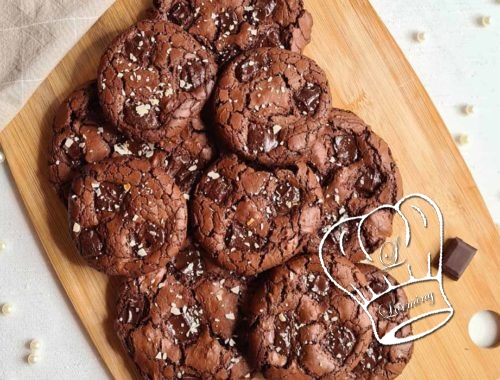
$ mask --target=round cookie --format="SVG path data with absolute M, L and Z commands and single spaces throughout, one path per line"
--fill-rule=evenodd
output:
M 372 339 L 371 323 L 368 317 L 356 303 L 347 295 L 341 292 L 326 276 L 316 255 L 296 257 L 270 272 L 252 299 L 251 308 L 249 343 L 249 358 L 260 368 L 266 379 L 344 379 L 351 370 L 357 365 Z M 342 284 L 354 284 L 360 288 L 366 284 L 366 280 L 359 270 L 345 258 L 337 258 L 333 270 L 334 278 L 342 278 Z
M 84 165 L 100 161 L 111 156 L 113 152 L 113 146 L 120 141 L 120 135 L 111 125 L 107 123 L 99 105 L 96 82 L 92 81 L 75 90 L 60 106 L 53 121 L 53 136 L 49 151 L 49 180 L 63 202 L 67 204 L 72 180 L 77 176 Z
M 196 0 L 155 0 L 154 4 L 158 11 L 158 16 L 182 27 L 196 38 L 202 44 L 208 47 L 216 56 L 218 61 L 221 65 L 231 60 L 242 52 L 261 47 L 278 47 L 299 52 L 310 42 L 313 21 L 311 15 L 304 8 L 302 0 L 220 0 L 216 1 Z
M 298 161 L 304 161 L 310 157 L 312 148 L 319 131 L 330 111 L 331 98 L 327 78 L 322 69 L 310 59 L 299 54 L 276 48 L 262 48 L 243 53 L 229 65 L 221 76 L 214 92 L 215 116 L 217 132 L 229 147 L 244 158 L 272 167 L 281 167 L 291 165 Z
M 159 20 L 144 20 L 131 27 L 114 40 L 101 59 L 98 77 L 98 86 L 100 102 L 106 117 L 130 138 L 153 143 L 163 142 L 176 139 L 191 118 L 197 115 L 204 105 L 211 93 L 217 68 L 212 55 L 191 36 L 176 25 Z
M 218 264 L 229 270 L 245 275 L 254 275 L 281 264 L 300 251 L 306 239 L 317 231 L 321 216 L 322 191 L 314 173 L 305 164 L 299 163 L 294 170 L 288 169 L 279 169 L 272 171 L 254 169 L 238 159 L 237 155 L 230 155 L 220 159 L 210 167 L 197 185 L 191 207 L 193 229 L 198 241 Z
M 332 109 L 328 123 L 321 133 L 321 137 L 317 140 L 311 162 L 319 173 L 325 195 L 324 212 L 320 234 L 310 241 L 308 252 L 317 253 L 324 234 L 337 222 L 348 217 L 361 216 L 385 204 L 395 204 L 402 196 L 402 180 L 398 169 L 388 145 L 369 128 L 359 117 L 348 111 Z M 367 252 L 371 253 L 378 248 L 392 232 L 393 215 L 388 209 L 377 213 L 365 221 L 362 230 L 362 241 Z M 365 257 L 359 245 L 357 234 L 358 223 L 352 222 L 344 224 L 331 233 L 324 246 L 328 252 L 340 252 L 339 243 L 341 232 L 346 231 L 343 244 L 347 257 L 354 261 L 359 261 Z
M 115 158 L 85 167 L 81 176 L 76 178 L 72 184 L 72 192 L 69 198 L 69 220 L 72 236 L 82 257 L 94 268 L 108 274 L 135 277 L 154 271 L 166 265 L 179 251 L 186 237 L 187 223 L 187 207 L 185 199 L 171 177 L 162 168 L 156 168 L 147 160 L 127 158 Z
M 237 349 L 235 331 L 239 316 L 239 302 L 245 290 L 245 283 L 202 259 L 199 250 L 194 246 L 188 243 L 171 265 L 157 272 L 133 279 L 125 283 L 118 302 L 116 328 L 119 337 L 144 379 L 172 379 L 176 378 L 189 379 L 236 379 L 251 378 L 252 371 L 248 363 Z
M 352 373 L 356 379 L 365 380 L 374 380 L 393 379 L 400 375 L 411 358 L 413 351 L 413 342 L 403 344 L 387 346 L 381 345 L 374 337 L 358 365 L 354 369 Z M 389 310 L 389 305 L 406 304 L 408 301 L 405 292 L 401 287 L 385 295 L 376 301 L 374 310 L 379 313 L 377 328 L 380 337 L 403 322 L 409 319 L 409 315 L 407 311 L 398 313 L 395 317 L 387 319 L 379 315 L 386 315 Z M 384 275 L 392 285 L 398 285 L 397 281 L 387 273 L 371 265 L 365 264 L 356 264 L 357 268 L 364 274 L 370 287 L 378 294 L 387 290 L 388 286 L 383 277 Z M 400 338 L 410 336 L 412 332 L 411 325 L 407 325 L 395 335 Z

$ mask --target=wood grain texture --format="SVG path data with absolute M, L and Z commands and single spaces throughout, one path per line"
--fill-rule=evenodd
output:
M 328 73 L 336 106 L 348 108 L 360 115 L 388 142 L 399 165 L 404 180 L 405 194 L 422 193 L 431 197 L 441 207 L 445 222 L 445 237 L 458 236 L 480 249 L 461 281 L 456 282 L 445 279 L 445 291 L 455 310 L 455 316 L 446 326 L 429 336 L 416 342 L 414 356 L 401 378 L 465 378 L 496 379 L 500 377 L 500 349 L 479 349 L 470 340 L 467 333 L 468 320 L 478 310 L 489 309 L 499 311 L 500 283 L 497 279 L 500 272 L 500 257 L 497 253 L 500 239 L 477 188 L 451 137 L 423 87 L 396 44 L 368 2 L 364 0 L 304 0 L 315 21 L 313 41 L 305 53 L 317 61 Z M 146 0 L 119 0 L 71 51 L 44 82 L 17 117 L 0 135 L 0 141 L 28 212 L 49 258 L 84 326 L 114 378 L 123 379 L 132 378 L 132 368 L 123 356 L 110 323 L 117 280 L 110 281 L 104 276 L 84 266 L 76 254 L 68 233 L 66 212 L 50 188 L 47 177 L 46 155 L 51 133 L 51 123 L 56 107 L 76 86 L 95 77 L 98 60 L 107 45 L 116 34 L 137 20 L 150 3 Z M 434 253 L 438 246 L 437 236 L 419 232 L 411 238 L 413 246 L 417 251 Z M 423 295 L 427 289 L 422 284 L 411 290 Z M 404 281 L 404 271 L 398 270 L 394 275 Z M 424 327 L 431 326 L 424 320 Z

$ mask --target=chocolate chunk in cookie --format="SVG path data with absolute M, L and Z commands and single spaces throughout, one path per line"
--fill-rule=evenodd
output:
M 387 346 L 382 345 L 374 338 L 359 363 L 352 372 L 355 378 L 365 380 L 393 379 L 400 375 L 411 358 L 413 351 L 413 342 L 395 345 Z M 403 289 L 399 288 L 386 294 L 375 301 L 375 306 L 373 309 L 378 315 L 378 321 L 377 325 L 378 333 L 381 338 L 389 331 L 409 319 L 408 309 L 393 316 L 390 312 L 391 304 L 393 310 L 396 305 L 406 305 L 408 301 Z M 376 294 L 380 294 L 384 292 L 389 288 L 384 278 L 385 276 L 393 286 L 398 286 L 397 281 L 387 273 L 371 265 L 363 264 L 357 264 L 357 268 L 364 274 L 370 287 Z M 412 335 L 411 325 L 407 325 L 395 334 L 398 338 L 402 338 Z
M 399 171 L 387 144 L 370 129 L 359 117 L 348 111 L 333 109 L 328 122 L 315 145 L 314 154 L 311 159 L 312 164 L 320 174 L 325 195 L 325 209 L 320 234 L 310 242 L 308 251 L 318 253 L 319 243 L 329 228 L 339 221 L 348 217 L 361 216 L 385 204 L 394 204 L 402 197 L 402 182 Z M 367 252 L 371 253 L 378 248 L 392 232 L 393 215 L 389 210 L 376 213 L 365 222 L 361 231 L 362 241 Z M 358 223 L 353 222 L 344 224 L 331 233 L 325 243 L 325 250 L 339 253 L 339 244 L 341 233 L 346 232 L 343 244 L 347 256 L 352 260 L 358 261 L 365 257 L 360 248 L 357 235 Z
M 164 142 L 177 137 L 191 118 L 197 115 L 211 94 L 217 69 L 213 56 L 190 35 L 175 25 L 167 22 L 146 20 L 138 23 L 116 38 L 102 57 L 99 69 L 98 82 L 99 97 L 104 113 L 114 124 L 130 138 L 153 143 Z
M 250 378 L 253 371 L 237 348 L 235 332 L 239 317 L 239 304 L 245 291 L 245 283 L 239 279 L 205 261 L 196 245 L 188 244 L 175 258 L 172 264 L 157 272 L 131 280 L 125 283 L 119 299 L 116 327 L 120 339 L 144 378 L 158 379 L 191 378 L 237 379 Z
M 53 135 L 49 153 L 49 179 L 58 194 L 66 205 L 72 180 L 77 176 L 84 165 L 97 162 L 110 157 L 113 153 L 113 146 L 120 141 L 120 134 L 106 121 L 98 102 L 96 82 L 92 81 L 73 92 L 60 106 L 54 119 L 53 126 Z
M 110 275 L 120 275 L 134 277 L 156 270 L 166 265 L 179 251 L 186 237 L 187 223 L 187 206 L 183 195 L 169 175 L 162 169 L 153 167 L 148 160 L 125 158 L 116 158 L 107 160 L 85 167 L 82 175 L 73 181 L 71 194 L 69 198 L 69 219 L 72 236 L 82 257 L 94 268 Z
M 331 99 L 326 75 L 318 65 L 308 58 L 299 54 L 275 48 L 262 48 L 242 54 L 230 64 L 220 78 L 214 94 L 217 128 L 217 132 L 230 148 L 244 158 L 272 167 L 283 167 L 309 158 L 320 128 L 329 114 Z
M 178 25 L 191 34 L 202 44 L 208 47 L 217 57 L 219 64 L 223 64 L 231 60 L 241 53 L 245 51 L 261 47 L 278 47 L 299 52 L 311 41 L 312 17 L 304 8 L 302 0 L 219 0 L 215 1 L 197 0 L 155 0 L 155 6 L 158 12 L 158 18 L 167 20 Z
M 197 239 L 214 260 L 227 269 L 245 275 L 251 275 L 262 272 L 284 262 L 299 252 L 308 237 L 317 232 L 321 216 L 322 191 L 314 173 L 304 164 L 299 163 L 295 169 L 278 169 L 271 171 L 254 169 L 238 159 L 236 155 L 231 155 L 222 158 L 209 168 L 197 186 L 191 208 L 194 232 Z
M 173 178 L 187 199 L 191 196 L 195 185 L 209 164 L 213 161 L 217 154 L 217 150 L 214 143 L 210 140 L 206 128 L 201 119 L 197 118 L 190 121 L 188 127 L 179 135 L 180 141 L 174 146 L 168 146 L 164 143 L 159 144 L 160 147 L 155 150 L 152 160 L 153 164 L 164 168 L 169 175 Z
M 262 371 L 266 379 L 345 379 L 347 375 L 359 362 L 372 340 L 371 321 L 354 300 L 339 290 L 326 276 L 316 256 L 300 256 L 271 271 L 261 285 L 252 299 L 251 307 L 249 345 L 249 356 Z M 354 265 L 344 258 L 337 258 L 333 271 L 335 278 L 341 278 L 342 284 L 352 284 L 361 289 L 366 283 L 366 279 Z

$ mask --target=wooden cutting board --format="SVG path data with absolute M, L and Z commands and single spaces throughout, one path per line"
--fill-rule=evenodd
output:
M 359 114 L 388 142 L 399 165 L 404 182 L 405 194 L 418 192 L 428 195 L 441 207 L 445 222 L 445 237 L 458 236 L 480 249 L 465 275 L 457 283 L 445 278 L 444 289 L 455 310 L 455 315 L 447 325 L 431 335 L 416 342 L 414 356 L 401 378 L 413 379 L 432 378 L 456 378 L 500 379 L 500 348 L 480 349 L 468 338 L 467 325 L 470 318 L 477 310 L 489 309 L 499 311 L 500 295 L 500 257 L 498 253 L 500 239 L 476 186 L 452 139 L 425 90 L 393 39 L 368 2 L 361 0 L 305 0 L 307 8 L 313 15 L 315 24 L 312 42 L 305 53 L 316 60 L 328 73 L 336 106 L 347 108 Z M 47 254 L 81 320 L 112 376 L 118 379 L 130 379 L 133 371 L 117 343 L 111 323 L 111 319 L 117 280 L 108 281 L 105 276 L 84 266 L 76 254 L 68 233 L 66 212 L 48 184 L 46 163 L 52 118 L 59 103 L 78 85 L 95 77 L 98 60 L 107 45 L 114 36 L 136 20 L 150 4 L 150 0 L 119 0 L 71 51 L 43 83 L 23 109 L 6 129 L 1 132 L 0 140 L 24 203 Z M 428 239 L 422 234 L 412 237 L 415 248 L 426 249 L 429 241 L 434 250 L 438 247 L 436 238 Z

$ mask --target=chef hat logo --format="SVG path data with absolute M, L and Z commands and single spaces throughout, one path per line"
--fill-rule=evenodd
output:
M 452 318 L 454 311 L 444 291 L 442 280 L 442 264 L 444 224 L 442 214 L 436 203 L 427 196 L 419 194 L 413 194 L 402 199 L 394 205 L 384 205 L 363 216 L 346 218 L 339 221 L 328 230 L 320 243 L 319 254 L 321 264 L 328 278 L 338 288 L 351 297 L 355 302 L 359 304 L 371 320 L 374 335 L 379 343 L 386 345 L 400 344 L 413 341 L 432 333 L 443 326 Z M 386 290 L 378 294 L 370 287 L 358 289 L 354 284 L 350 284 L 351 292 L 341 284 L 341 280 L 337 281 L 328 270 L 323 257 L 323 247 L 330 234 L 341 231 L 337 240 L 342 254 L 346 256 L 343 244 L 346 232 L 342 226 L 346 223 L 356 222 L 358 226 L 357 236 L 360 247 L 367 260 L 373 262 L 372 258 L 365 249 L 362 239 L 362 231 L 363 223 L 374 214 L 383 210 L 391 210 L 402 218 L 405 226 L 405 236 L 404 240 L 405 246 L 409 247 L 411 239 L 411 228 L 408 220 L 401 210 L 401 206 L 407 202 L 411 203 L 411 210 L 415 211 L 420 215 L 423 226 L 427 228 L 428 219 L 425 213 L 414 203 L 416 199 L 429 203 L 436 214 L 439 222 L 439 248 L 438 267 L 435 276 L 431 272 L 431 254 L 427 252 L 427 274 L 421 278 L 415 278 L 412 272 L 410 263 L 406 260 L 398 262 L 398 253 L 396 248 L 393 265 L 387 265 L 380 256 L 381 262 L 386 266 L 384 270 L 401 265 L 406 265 L 409 277 L 407 281 L 394 285 L 384 276 L 388 286 Z M 369 310 L 370 306 L 385 295 L 397 289 L 424 282 L 433 283 L 437 282 L 446 307 L 430 311 L 414 316 L 394 327 L 381 338 L 379 335 L 375 320 Z M 419 320 L 437 314 L 446 314 L 444 320 L 426 331 L 401 338 L 397 337 L 396 333 L 405 327 Z

